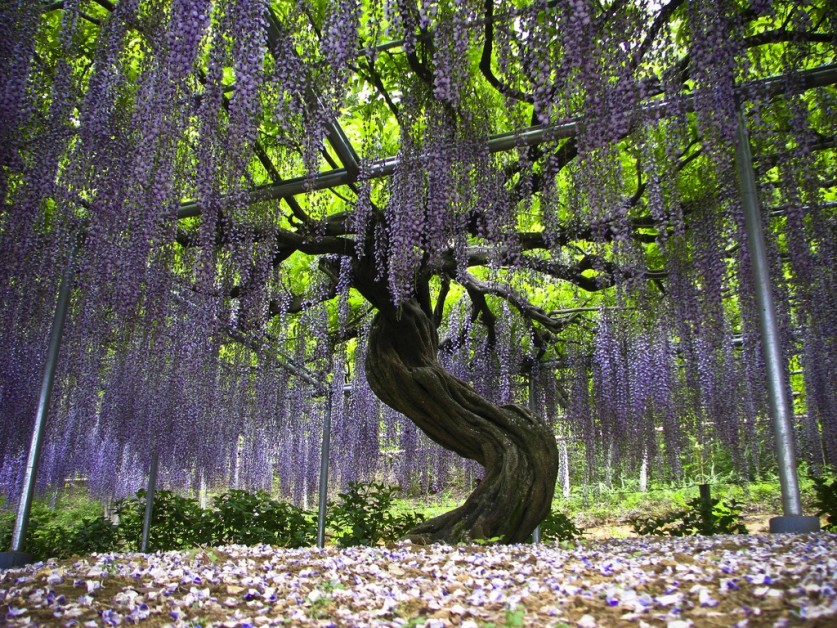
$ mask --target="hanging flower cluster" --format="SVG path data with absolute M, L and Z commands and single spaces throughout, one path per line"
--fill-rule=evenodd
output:
M 434 63 L 433 92 L 435 98 L 448 103 L 454 107 L 458 105 L 469 75 L 468 59 L 469 31 L 467 24 L 475 18 L 466 0 L 454 0 L 450 7 L 450 17 L 444 12 L 433 11 L 440 17 L 434 36 L 435 49 L 433 59 Z
M 416 270 L 421 266 L 422 254 L 419 244 L 422 239 L 425 218 L 422 203 L 424 196 L 423 182 L 421 177 L 416 175 L 421 172 L 420 158 L 409 138 L 405 136 L 401 149 L 399 167 L 394 174 L 389 190 L 390 195 L 386 210 L 387 232 L 385 258 L 388 262 L 386 272 L 394 304 L 399 304 L 412 296 Z
M 225 158 L 230 169 L 230 177 L 234 183 L 244 178 L 258 130 L 257 116 L 260 112 L 259 94 L 265 78 L 263 70 L 266 41 L 266 30 L 264 22 L 266 6 L 263 0 L 237 0 L 230 9 L 230 32 L 232 36 L 232 65 L 235 76 L 235 89 L 229 103 L 229 119 L 227 131 L 227 151 Z M 241 33 L 248 33 L 247 37 L 235 36 Z

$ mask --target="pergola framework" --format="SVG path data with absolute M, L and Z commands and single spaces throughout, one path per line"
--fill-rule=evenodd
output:
M 288 200 L 295 196 L 354 183 L 358 180 L 359 168 L 357 153 L 338 123 L 333 121 L 327 139 L 337 154 L 341 167 L 311 176 L 303 176 L 256 187 L 249 192 L 249 203 L 283 199 Z M 487 139 L 486 144 L 489 153 L 497 153 L 535 146 L 545 142 L 575 137 L 578 133 L 582 120 L 574 120 L 558 125 L 534 126 L 493 136 Z M 833 64 L 800 72 L 799 83 L 801 91 L 837 84 L 837 65 Z M 754 81 L 739 88 L 739 96 L 754 91 L 761 94 L 779 95 L 785 92 L 785 77 L 780 76 Z M 391 177 L 399 163 L 398 155 L 370 162 L 364 170 L 364 176 L 369 179 Z M 202 210 L 198 201 L 185 201 L 178 211 L 178 218 L 199 216 Z M 664 102 L 647 105 L 646 110 L 664 114 L 670 106 Z M 686 98 L 686 109 L 693 111 L 694 107 L 693 97 Z

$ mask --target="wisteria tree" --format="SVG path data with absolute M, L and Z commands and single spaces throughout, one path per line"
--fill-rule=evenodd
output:
M 775 255 L 776 290 L 784 295 L 788 353 L 805 361 L 808 433 L 837 461 L 835 395 L 826 375 L 834 372 L 834 140 L 837 123 L 834 60 L 837 14 L 831 2 L 736 1 L 450 0 L 65 0 L 61 2 L 10 0 L 1 7 L 0 237 L 3 343 L 15 349 L 4 359 L 2 402 L 11 408 L 31 383 L 54 301 L 55 286 L 68 262 L 77 267 L 73 315 L 79 332 L 67 381 L 89 395 L 63 411 L 91 414 L 100 430 L 109 403 L 95 400 L 105 371 L 116 373 L 114 354 L 126 355 L 115 417 L 128 426 L 147 410 L 128 412 L 140 388 L 151 385 L 160 416 L 189 415 L 190 407 L 168 408 L 165 399 L 189 389 L 188 404 L 218 404 L 228 395 L 223 364 L 251 365 L 261 351 L 295 356 L 328 381 L 348 342 L 366 357 L 359 367 L 378 399 L 410 418 L 434 442 L 485 467 L 480 482 L 461 507 L 418 526 L 410 536 L 427 541 L 498 537 L 522 542 L 550 510 L 559 456 L 551 423 L 512 401 L 511 379 L 555 360 L 573 369 L 568 412 L 591 439 L 642 432 L 646 447 L 661 422 L 673 467 L 688 402 L 714 417 L 734 449 L 742 427 L 726 417 L 733 336 L 743 340 L 748 383 L 761 375 L 749 267 L 733 159 L 739 110 L 748 114 Z M 481 328 L 488 357 L 506 374 L 497 390 L 481 392 L 467 354 L 459 377 L 448 362 L 471 328 Z M 217 360 L 199 379 L 189 359 L 208 346 Z M 8 444 L 22 423 L 12 412 L 3 424 Z M 685 364 L 685 386 L 674 392 L 678 364 Z

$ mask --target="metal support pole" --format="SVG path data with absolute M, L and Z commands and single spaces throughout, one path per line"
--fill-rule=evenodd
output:
M 561 470 L 562 492 L 564 498 L 568 500 L 571 496 L 571 490 L 569 464 L 569 457 L 566 438 L 562 438 L 559 443 L 559 467 Z
M 200 473 L 199 496 L 199 503 L 201 508 L 205 510 L 208 508 L 208 499 L 206 478 L 204 469 Z
M 771 282 L 750 146 L 743 111 L 739 110 L 736 159 L 748 246 L 750 253 L 755 295 L 759 317 L 760 333 L 766 368 L 770 412 L 773 425 L 784 516 L 770 519 L 770 532 L 805 532 L 819 530 L 819 518 L 802 516 L 802 508 L 799 488 L 791 418 L 791 406 L 789 401 L 776 313 L 771 290 Z
M 531 538 L 533 544 L 540 544 L 541 542 L 541 532 L 540 525 L 539 525 L 533 530 Z
M 23 482 L 22 490 L 13 532 L 10 552 L 0 555 L 0 567 L 18 566 L 30 562 L 31 558 L 22 551 L 28 526 L 38 469 L 40 453 L 48 410 L 52 393 L 66 315 L 68 307 L 74 268 L 75 249 L 71 253 L 61 280 L 56 308 L 53 320 L 43 377 Z
M 326 413 L 324 418 L 321 451 L 321 460 L 319 484 L 318 513 L 317 538 L 317 547 L 323 548 L 325 543 L 325 524 L 327 504 L 328 474 L 330 441 L 331 419 L 332 402 L 330 394 L 326 394 Z
M 153 512 L 154 498 L 157 480 L 158 470 L 158 453 L 156 449 L 152 455 L 147 483 L 146 496 L 146 501 L 142 532 L 141 544 L 140 551 L 144 553 L 148 551 L 148 545 Z
M 700 507 L 701 519 L 704 530 L 711 530 L 713 526 L 713 512 L 711 494 L 711 489 L 709 484 L 699 484 Z
M 528 404 L 529 410 L 534 414 L 536 411 L 536 403 L 535 396 L 536 390 L 534 374 L 535 374 L 534 362 L 529 373 Z M 533 530 L 531 538 L 532 543 L 537 544 L 541 543 L 541 529 L 540 524 Z

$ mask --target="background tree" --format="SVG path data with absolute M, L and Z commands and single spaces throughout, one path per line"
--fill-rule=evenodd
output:
M 783 307 L 788 354 L 805 362 L 807 421 L 803 426 L 814 459 L 837 461 L 837 444 L 819 434 L 837 434 L 834 392 L 826 383 L 834 365 L 833 191 L 835 104 L 833 58 L 837 18 L 829 2 L 642 2 L 376 1 L 152 0 L 67 0 L 59 3 L 7 2 L 2 6 L 2 129 L 0 167 L 3 346 L 4 465 L 10 486 L 15 478 L 57 279 L 77 246 L 73 320 L 58 407 L 70 438 L 49 450 L 56 477 L 95 463 L 71 459 L 97 451 L 101 467 L 127 469 L 150 448 L 164 451 L 170 474 L 227 472 L 238 482 L 248 446 L 266 468 L 283 465 L 257 446 L 294 424 L 305 433 L 296 457 L 311 458 L 317 424 L 298 419 L 313 410 L 301 386 L 266 375 L 265 365 L 278 363 L 303 379 L 331 379 L 334 405 L 342 403 L 346 347 L 364 359 L 349 376 L 410 419 L 435 442 L 484 466 L 482 481 L 460 508 L 420 525 L 411 535 L 426 540 L 502 537 L 507 542 L 524 540 L 549 509 L 559 463 L 552 425 L 511 401 L 511 381 L 542 362 L 570 366 L 568 414 L 586 440 L 602 444 L 610 457 L 649 455 L 661 424 L 672 469 L 685 433 L 700 435 L 709 418 L 731 451 L 746 457 L 744 416 L 758 414 L 763 403 L 753 385 L 761 374 L 749 264 L 732 158 L 739 107 L 748 110 L 764 202 L 771 207 L 776 285 Z M 472 363 L 493 361 L 497 387 L 484 391 Z M 468 349 L 465 337 L 480 327 L 484 352 Z M 727 401 L 747 388 L 741 408 Z

